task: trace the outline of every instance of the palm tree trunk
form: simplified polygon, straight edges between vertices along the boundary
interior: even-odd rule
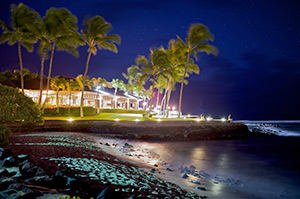
[[[41,67],[40,80],[40,93],[39,97],[38,106],[39,110],[41,108],[42,96],[43,89],[42,86],[43,88],[43,83],[44,69],[44,65],[46,50],[45,46],[42,53]]]
[[[21,43],[19,40],[18,45],[18,52],[19,58],[20,68],[21,82],[21,86],[22,92],[24,95],[24,82],[23,67],[22,59],[21,50]]]
[[[68,114],[70,114],[70,110],[71,98],[72,91],[70,91],[69,96],[69,101]]]
[[[88,55],[86,63],[85,72],[83,77],[83,81],[82,85],[83,83],[82,90],[80,104],[80,117],[84,117],[83,110],[83,100],[84,90],[86,78],[88,70],[88,67],[91,56],[92,50],[90,50]]]
[[[49,67],[48,75],[47,80],[47,89],[46,96],[43,106],[42,110],[46,109],[45,108],[46,100],[47,102],[49,88],[51,76],[52,71],[52,67],[53,59],[55,48],[55,41],[53,41],[52,47],[50,60]]]
[[[166,113],[167,111],[166,115],[167,119],[169,115],[169,103],[172,90],[171,81],[172,83],[172,79],[170,76],[168,84],[168,95],[166,101],[167,99],[167,104],[166,105],[167,109]]]
[[[167,91],[167,89],[165,89],[163,98],[161,102],[160,109],[160,114],[162,109],[164,112],[164,108],[163,107],[165,102]],[[164,115],[164,114],[163,113],[163,115]]]
[[[150,105],[148,113],[146,114],[147,116],[150,115],[152,109],[154,94],[154,90],[155,78],[153,78],[152,90],[151,97]]]
[[[56,98],[57,114],[58,112],[59,114],[59,99],[58,96],[59,98],[58,92],[59,94],[59,89],[57,89]]]
[[[113,107],[115,110],[116,106],[116,98],[117,88],[115,88],[113,102]]]
[[[157,90],[157,96],[156,107],[156,109],[159,103],[159,94],[160,86]]]
[[[187,67],[189,62],[190,56],[190,51],[188,51],[187,60],[185,65],[185,69],[184,74],[182,78],[181,85],[180,94],[179,103],[178,114],[178,118],[180,118],[181,114],[181,107],[182,101],[183,87],[185,76],[187,71]]]
[[[168,119],[169,115],[169,103],[172,90],[171,87],[168,92],[167,103],[167,112],[166,116]]]

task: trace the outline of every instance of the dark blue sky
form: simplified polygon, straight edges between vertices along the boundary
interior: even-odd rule
[[[199,56],[200,75],[192,75],[189,84],[184,88],[183,107],[183,114],[193,113],[198,114],[203,113],[210,114],[214,117],[222,117],[231,113],[234,119],[300,119],[300,1],[283,0],[285,1],[240,0],[181,1],[177,0],[155,1],[134,0],[130,1],[114,0],[95,0],[91,1],[67,0],[51,1],[31,0],[22,2],[39,12],[43,16],[49,7],[65,7],[78,17],[80,28],[85,15],[101,15],[115,27],[112,32],[120,35],[122,39],[118,54],[101,51],[90,59],[89,75],[95,77],[100,76],[110,80],[114,78],[122,78],[121,73],[126,71],[127,67],[133,64],[138,54],[146,55],[150,52],[148,48],[162,45],[166,47],[169,40],[175,38],[176,34],[185,39],[189,25],[195,23],[204,23],[216,37],[213,43],[221,53],[216,57],[203,54]],[[87,54],[87,46],[79,47],[80,57],[75,58],[64,52],[55,52],[53,75],[75,76],[83,73]],[[16,46],[11,47],[4,43],[0,48],[0,67],[1,71],[18,68],[17,50]],[[24,66],[34,72],[40,72],[40,59],[36,52],[28,53],[23,49]],[[0,18],[9,23],[9,7],[12,2],[19,3],[19,1],[2,0],[0,4]],[[172,105],[178,106],[179,84],[171,99]],[[46,61],[46,71],[49,65]]]

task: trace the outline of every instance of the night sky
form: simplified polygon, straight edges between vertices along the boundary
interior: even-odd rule
[[[149,1],[139,0],[124,1],[120,0],[68,0],[53,0],[49,1],[35,0],[21,1],[44,16],[47,9],[51,7],[65,7],[78,17],[80,29],[85,15],[101,15],[114,26],[112,32],[120,35],[122,39],[118,55],[111,52],[99,51],[91,60],[88,75],[92,77],[100,76],[110,80],[114,78],[123,78],[122,73],[133,64],[137,55],[148,55],[150,47],[167,46],[168,41],[178,35],[182,38],[186,37],[189,26],[193,23],[204,23],[216,37],[213,43],[220,51],[218,57],[201,54],[198,62],[200,69],[200,75],[192,75],[188,85],[184,87],[183,106],[183,114],[210,114],[217,118],[232,114],[233,119],[300,119],[300,2],[288,0],[276,1],[255,0],[243,1],[233,0],[185,1],[173,0],[161,1],[153,0]],[[53,75],[63,75],[73,77],[83,73],[87,55],[87,45],[79,48],[80,57],[76,58],[64,52],[55,51],[53,70]],[[3,43],[0,47],[0,71],[19,68],[17,53],[17,46],[9,46]],[[40,72],[40,59],[35,49],[35,53],[28,53],[23,47],[23,58],[24,66],[34,72]],[[9,24],[10,3],[19,3],[19,1],[0,0],[0,18]],[[179,83],[176,90],[171,97],[171,105],[178,106]],[[50,63],[46,61],[46,72]]]

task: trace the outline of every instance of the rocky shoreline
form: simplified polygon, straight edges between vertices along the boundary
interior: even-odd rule
[[[140,168],[126,161],[117,158],[102,151],[91,138],[83,134],[61,133],[37,133],[29,134],[13,135],[9,137],[11,144],[8,149],[0,149],[1,163],[0,180],[0,198],[47,198],[47,195],[54,195],[58,198],[65,195],[78,196],[82,198],[88,198],[92,197],[97,198],[172,198],[180,197],[189,198],[206,198],[206,196],[199,196],[192,192],[188,192],[184,190],[176,185],[159,178],[150,172],[146,172]]]
[[[73,122],[65,121],[45,121],[44,125],[36,127],[33,131],[40,132],[83,132],[100,134],[105,137],[113,138],[138,140],[159,141],[184,140],[198,140],[221,139],[237,139],[249,136],[251,133],[246,125],[242,123],[216,122],[207,122],[185,121],[165,121],[161,122],[153,121],[142,121],[138,122],[126,121],[71,121]],[[11,124],[7,125],[12,129],[13,132],[20,132],[25,131],[17,124]]]

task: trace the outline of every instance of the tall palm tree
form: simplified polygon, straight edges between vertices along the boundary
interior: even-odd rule
[[[37,42],[37,38],[35,34],[37,27],[37,22],[40,16],[39,14],[25,5],[21,3],[17,6],[14,4],[11,5],[11,24],[10,26],[6,24],[0,19],[0,25],[4,31],[0,38],[0,43],[6,42],[10,45],[15,45],[13,44],[18,43],[18,53],[20,66],[21,80],[21,85],[22,93],[24,93],[24,83],[23,64],[22,59],[21,46],[25,47],[29,52],[33,52],[33,44]]]
[[[141,66],[140,70],[142,74],[139,79],[140,79],[140,82],[144,82],[148,81],[152,82],[151,93],[151,98],[149,111],[147,112],[146,117],[149,116],[152,108],[153,103],[154,91],[154,87],[155,83],[160,76],[164,76],[164,72],[163,74],[164,69],[168,67],[169,62],[168,58],[166,54],[163,50],[155,49],[153,52],[152,49],[148,59],[144,56],[139,56],[136,61],[137,65]]]
[[[79,84],[76,80],[70,79],[68,81],[67,79],[65,83],[66,87],[66,90],[69,91],[69,97],[68,110],[68,114],[70,114],[70,109],[72,97],[72,91],[80,90],[81,88]]]
[[[42,31],[46,34],[42,34],[43,38],[45,35],[45,39],[49,40],[51,52],[48,75],[47,82],[47,89],[45,102],[47,100],[50,81],[51,77],[53,61],[54,53],[56,46],[57,50],[61,50],[70,53],[75,56],[78,56],[78,53],[76,49],[79,45],[83,45],[83,40],[80,35],[77,31],[77,17],[68,10],[64,8],[59,9],[55,8],[50,8],[46,13],[46,15],[43,21],[43,27]],[[44,102],[43,109],[46,107]]]
[[[186,62],[184,71],[181,82],[180,96],[179,98],[178,119],[181,115],[182,96],[183,90],[183,86],[187,71],[187,68],[190,62],[191,56],[192,54],[197,60],[197,53],[201,52],[205,52],[208,54],[212,53],[216,55],[218,51],[215,47],[207,43],[209,41],[213,41],[214,39],[213,35],[211,34],[209,30],[205,25],[201,24],[197,23],[199,24],[192,24],[189,29],[187,39],[186,37],[185,43],[177,34],[177,37],[180,47],[186,55]]]
[[[113,108],[117,108],[117,103],[116,94],[119,87],[122,91],[123,90],[125,89],[125,85],[123,81],[123,80],[116,79],[112,79],[111,84],[112,82],[112,87],[115,88],[113,102]]]
[[[56,91],[56,99],[57,113],[59,113],[59,91],[61,90],[65,90],[66,86],[66,80],[64,78],[60,77],[55,77],[51,79],[50,84],[51,88]]]
[[[102,49],[112,51],[116,53],[118,52],[117,48],[115,44],[120,44],[120,36],[119,36],[115,34],[108,34],[108,33],[112,28],[111,24],[107,22],[101,17],[97,15],[98,16],[90,17],[92,18],[87,18],[84,22],[84,29],[80,32],[82,32],[82,36],[85,42],[88,46],[88,55],[86,63],[85,70],[83,78],[84,83],[88,72],[89,62],[90,62],[91,54],[96,55],[97,51],[97,49],[102,50]],[[83,101],[84,87],[83,85],[80,103],[80,116],[83,117]]]

